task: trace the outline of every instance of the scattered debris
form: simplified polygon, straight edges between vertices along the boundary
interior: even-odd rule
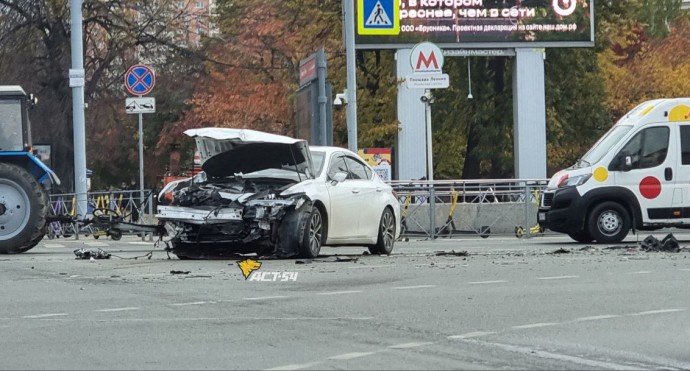
[[[111,255],[105,251],[99,248],[97,249],[87,249],[82,248],[74,250],[74,253],[77,259],[87,259],[91,260],[100,259],[110,259]]]
[[[455,252],[457,251],[453,250],[449,252],[445,251],[436,251],[435,254],[437,256],[454,256],[465,257],[469,256],[469,253],[466,251],[461,251]]]
[[[567,254],[571,253],[571,251],[563,248],[561,248],[559,249],[554,251],[550,254]]]
[[[305,259],[303,260],[297,260],[296,259],[295,264],[310,264],[314,262],[310,259]]]
[[[580,248],[579,251],[596,251],[596,248],[592,246],[587,246]]]
[[[329,256],[331,257],[323,258],[319,258],[311,260],[313,262],[357,262],[359,259],[359,257],[345,256],[344,257],[338,256]]]
[[[176,275],[183,274],[187,275],[185,274],[189,274],[192,272],[190,271],[182,271],[176,270],[172,270],[171,269],[170,274]]]
[[[616,245],[612,246],[609,246],[604,249],[608,250],[634,250],[638,248],[637,246],[627,245]]]
[[[641,247],[643,251],[650,252],[673,252],[675,253],[681,250],[677,239],[670,233],[660,241],[651,235],[645,238],[641,243]]]

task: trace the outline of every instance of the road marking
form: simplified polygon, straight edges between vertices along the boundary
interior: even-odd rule
[[[47,243],[43,245],[45,246],[43,247],[50,248],[64,248],[65,246],[66,245],[58,244],[51,244]]]
[[[428,288],[432,288],[437,286],[435,285],[418,285],[416,286],[409,286],[399,287],[395,287],[392,289],[401,290],[411,289]]]
[[[628,314],[630,316],[641,316],[646,315],[661,314],[668,313],[681,312],[687,310],[686,308],[676,308],[672,309],[667,309],[653,310],[640,312],[636,313]]]
[[[490,332],[479,331],[475,332],[472,332],[459,335],[456,335],[448,336],[448,339],[466,339],[484,336],[488,335],[495,334],[495,332]]]
[[[330,357],[327,359],[332,360],[346,360],[363,357],[375,354],[375,352],[352,352]]]
[[[208,303],[205,301],[198,301],[196,302],[178,303],[168,304],[171,306],[181,306],[198,305],[202,305]]]
[[[433,342],[412,342],[408,343],[404,343],[395,345],[388,346],[388,348],[393,349],[406,349],[424,346],[433,344]]]
[[[243,300],[264,300],[275,299],[288,298],[291,296],[267,296],[263,297],[253,297],[243,298]]]
[[[651,271],[639,271],[635,272],[630,272],[627,274],[649,274],[653,272]]]
[[[598,315],[596,316],[580,317],[573,320],[573,322],[577,322],[592,321],[606,319],[617,318],[622,317],[619,315]]]
[[[467,284],[488,284],[503,283],[507,283],[507,281],[503,280],[494,280],[492,281],[481,281],[467,282]]]
[[[540,277],[537,279],[542,280],[553,280],[566,279],[570,279],[579,278],[579,276],[575,275],[565,275],[567,276],[562,276],[544,277]]]
[[[514,329],[527,329],[544,327],[557,325],[560,323],[532,323],[534,324],[529,324],[514,326],[511,327]]]
[[[194,322],[203,321],[226,322],[266,321],[313,321],[317,320],[334,321],[368,321],[373,319],[373,317],[260,317],[238,316],[232,316],[228,317],[208,317],[172,318],[108,318],[94,319],[89,321],[102,323],[113,322]],[[45,321],[68,322],[73,322],[84,321],[80,318],[46,318]]]
[[[70,315],[67,313],[52,313],[48,314],[33,315],[25,316],[21,317],[23,318],[30,319],[43,318],[47,318],[61,316],[65,316]]]
[[[622,370],[639,370],[639,367],[635,367],[603,361],[599,361],[562,354],[550,352],[524,347],[512,345],[472,340],[466,340],[466,342],[486,346],[491,346],[515,353],[519,353],[531,357],[537,357],[562,361],[571,362],[577,364],[586,366],[590,368],[596,368]]]
[[[279,370],[298,370],[300,369],[312,367],[319,364],[321,362],[310,362],[312,363],[300,364],[294,364],[282,366],[266,369],[267,370],[274,370],[278,371]]]
[[[344,291],[326,292],[318,293],[315,295],[338,295],[345,294],[360,293],[363,291],[359,290],[353,290],[349,291]]]
[[[116,308],[106,309],[94,310],[97,312],[110,312],[129,311],[139,310],[142,308],[136,307],[125,307],[121,308]]]
[[[83,244],[93,247],[105,247],[110,246],[106,243],[100,242],[86,242]]]

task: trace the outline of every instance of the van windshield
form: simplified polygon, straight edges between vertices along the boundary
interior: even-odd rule
[[[634,126],[629,125],[616,125],[611,129],[600,139],[594,145],[581,159],[576,166],[581,167],[591,166],[601,160],[604,155],[611,151],[612,147],[616,145]]]

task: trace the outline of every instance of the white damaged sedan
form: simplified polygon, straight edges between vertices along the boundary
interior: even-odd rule
[[[204,128],[188,130],[185,134],[194,138],[202,158],[202,172],[192,178],[168,184],[160,193],[157,217],[164,225],[170,240],[172,252],[182,259],[229,255],[239,253],[256,253],[261,256],[300,257],[312,258],[318,256],[321,246],[364,245],[374,254],[390,254],[400,233],[400,205],[392,189],[359,156],[348,150],[335,147],[310,147],[306,141],[247,129]]]

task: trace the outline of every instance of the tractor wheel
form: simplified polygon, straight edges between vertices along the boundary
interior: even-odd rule
[[[10,164],[0,163],[0,253],[8,254],[21,253],[27,251],[36,245],[45,235],[45,226],[48,209],[48,197],[40,184],[28,173],[23,168]]]

